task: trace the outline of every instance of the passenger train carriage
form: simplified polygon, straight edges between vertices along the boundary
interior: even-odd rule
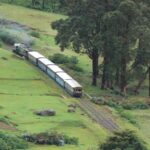
[[[77,97],[81,97],[82,95],[82,86],[70,76],[66,73],[65,74],[64,70],[59,67],[48,59],[46,58],[38,52],[29,50],[24,44],[23,44],[18,43],[14,44],[15,49],[12,51],[21,56],[23,56],[28,59],[28,60],[39,68],[43,71],[50,77],[54,80],[63,88],[72,96]]]
[[[37,64],[40,69],[45,72],[47,71],[47,66],[52,65],[53,65],[55,64],[46,58],[40,58],[39,60],[38,58],[38,63]]]
[[[55,80],[56,80],[56,74],[62,72],[64,72],[61,68],[54,64],[55,65],[47,66],[47,74],[52,78]]]

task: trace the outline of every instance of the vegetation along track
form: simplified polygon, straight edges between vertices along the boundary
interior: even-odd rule
[[[119,127],[118,126],[114,121],[111,116],[111,114],[110,114],[106,111],[100,108],[95,107],[95,104],[94,104],[89,100],[85,97],[81,98],[79,100],[79,107],[86,112],[89,116],[90,117],[100,125],[101,125],[105,128],[112,132],[119,130]]]

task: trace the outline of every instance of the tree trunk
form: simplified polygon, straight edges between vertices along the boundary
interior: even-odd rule
[[[35,0],[32,0],[32,6],[33,8],[35,4]]]
[[[121,62],[121,79],[120,88],[122,93],[126,94],[127,78],[127,74],[126,70],[127,72],[126,67],[126,59],[124,55],[122,55]]]
[[[42,9],[45,9],[45,0],[43,0],[42,3]]]
[[[95,86],[97,85],[97,81],[98,71],[98,59],[99,57],[98,50],[93,50],[92,57],[92,67],[93,71],[92,75],[93,73],[92,78],[93,78],[92,81],[92,85]]]
[[[115,77],[115,85],[118,86],[120,85],[120,71],[119,67],[117,67]]]
[[[148,76],[149,80],[149,99],[150,97],[150,65],[148,68],[148,72],[149,76],[148,74],[149,78]]]
[[[109,79],[108,80],[107,72],[108,70],[107,69],[108,63],[107,58],[105,55],[104,60],[103,73],[101,87],[101,89],[106,89],[107,87],[107,83]]]
[[[136,94],[137,94],[142,84],[146,78],[146,77],[149,72],[149,67],[144,74],[143,78],[140,80],[134,91],[135,93]],[[150,80],[149,78],[149,82],[150,84]]]

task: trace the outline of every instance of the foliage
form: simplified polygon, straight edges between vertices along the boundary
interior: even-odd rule
[[[137,125],[137,123],[134,117],[135,116],[133,116],[129,113],[125,111],[124,110],[122,106],[120,106],[115,109],[117,110],[119,115],[123,118],[127,120],[132,124]]]
[[[84,72],[84,70],[80,67],[72,63],[67,63],[66,65],[68,68],[77,72]]]
[[[96,85],[97,81],[98,73],[98,61],[99,56],[103,56],[103,61],[101,65],[102,76],[101,79],[101,89],[110,89],[116,86],[119,87],[120,91],[124,94],[126,93],[127,86],[130,82],[132,78],[134,71],[138,75],[137,71],[135,71],[137,66],[145,64],[146,69],[149,65],[149,42],[150,37],[149,22],[150,18],[148,14],[150,13],[149,5],[146,1],[142,3],[139,3],[133,0],[126,0],[122,1],[118,0],[112,1],[103,1],[91,0],[83,1],[85,0],[73,1],[65,0],[64,2],[66,7],[68,18],[56,21],[52,24],[52,28],[58,30],[56,37],[56,42],[62,50],[65,48],[72,48],[75,52],[82,53],[86,53],[92,60],[93,81],[93,85]],[[138,39],[139,43],[137,44]]]
[[[57,132],[52,132],[50,133],[42,133],[30,135],[30,134],[23,135],[23,137],[26,141],[31,142],[38,144],[43,144],[52,145],[63,146],[65,144],[71,144],[75,145],[78,144],[78,138],[72,137],[67,136],[59,133]]]
[[[40,33],[37,31],[32,31],[31,30],[30,35],[37,38],[40,38]]]
[[[136,103],[123,104],[123,108],[126,109],[130,110],[139,109],[149,109],[150,108],[149,105],[144,102],[134,102]]]
[[[49,57],[49,59],[55,63],[60,64],[70,63],[69,62],[69,57],[63,54],[58,53],[54,54],[54,55]]]
[[[55,54],[54,55],[49,57],[49,59],[55,63],[60,64],[65,64],[65,67],[66,65],[69,69],[79,72],[83,72],[83,69],[81,67],[77,66],[78,62],[78,60],[76,56],[73,56],[69,57],[63,54],[57,53]]]
[[[78,138],[74,137],[70,137],[66,135],[64,135],[64,140],[66,144],[78,145]]]
[[[133,131],[130,131],[126,130],[128,131],[118,132],[114,133],[114,136],[110,137],[106,142],[99,147],[99,150],[147,150],[147,149],[144,145],[142,141],[137,137]]]
[[[26,142],[23,140],[19,138],[21,137],[14,136],[7,134],[6,134],[2,132],[0,132],[0,150],[11,150],[22,149],[26,149],[28,146]]]

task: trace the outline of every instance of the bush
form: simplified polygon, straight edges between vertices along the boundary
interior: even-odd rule
[[[134,116],[129,113],[125,111],[124,110],[122,106],[119,106],[116,108],[118,112],[121,117],[126,119],[132,124],[136,125],[137,122],[136,121]]]
[[[104,105],[106,102],[106,100],[102,97],[92,97],[91,101],[96,104],[100,105]]]
[[[71,58],[70,56],[70,63],[76,65],[74,64],[78,64],[79,61],[77,57],[76,56],[72,56]]]
[[[14,136],[7,134],[3,134],[5,133],[0,132],[0,150],[11,150],[22,149],[26,149],[28,147],[27,143],[23,140],[16,136]]]
[[[26,141],[31,142],[38,144],[45,144],[50,145],[63,146],[65,144],[74,144],[74,145],[78,144],[78,138],[72,137],[71,138],[65,135],[61,134],[57,132],[52,132],[50,133],[46,133],[32,134],[34,135],[27,134],[22,137],[26,140]]]
[[[78,145],[78,138],[74,137],[69,137],[65,135],[64,138],[65,143],[67,144]]]
[[[150,108],[148,104],[141,102],[136,102],[138,103],[128,104],[123,104],[123,108],[130,110],[137,109],[149,109]]]
[[[79,72],[84,72],[82,68],[74,64],[70,63],[71,64],[66,64],[67,67],[72,70]]]
[[[140,141],[140,139],[136,136],[134,132],[130,131],[126,130],[128,131],[118,132],[114,133],[114,136],[110,137],[105,143],[98,147],[100,148],[97,150],[147,150],[147,149],[144,145],[142,141]]]
[[[11,150],[11,147],[7,145],[5,141],[2,139],[0,139],[0,150]]]
[[[55,54],[54,55],[49,57],[49,59],[55,63],[60,64],[69,64],[69,63],[74,65],[78,64],[78,58],[75,56],[73,56],[69,57],[63,54],[57,53]]]
[[[37,38],[40,38],[40,36],[39,32],[35,31],[31,31],[33,32],[30,32],[30,35]]]
[[[51,57],[48,58],[55,63],[60,64],[64,64],[69,63],[69,57],[63,54],[57,53],[55,54]]]
[[[83,69],[81,67],[77,66],[78,62],[78,60],[76,56],[69,57],[63,54],[57,53],[58,54],[54,54],[54,55],[49,57],[50,60],[57,64],[65,64],[68,68],[78,72],[83,72]]]

